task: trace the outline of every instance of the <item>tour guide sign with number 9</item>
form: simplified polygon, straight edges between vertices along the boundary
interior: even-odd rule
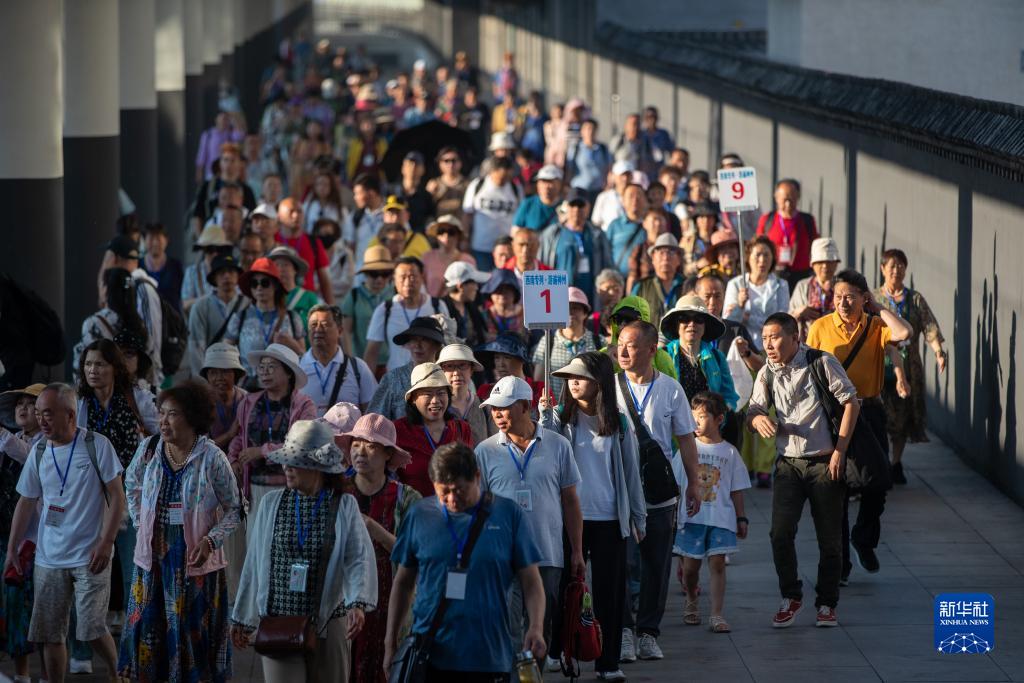
[[[722,212],[734,212],[736,216],[736,227],[738,232],[741,225],[741,211],[757,211],[759,204],[756,177],[756,170],[752,167],[738,167],[740,168],[722,169],[717,171],[720,208]],[[744,283],[746,265],[742,235],[738,234],[740,253],[739,263]]]
[[[552,331],[567,328],[569,321],[568,274],[563,271],[528,271],[523,274],[523,288],[524,320],[528,329],[545,329],[544,348],[550,349]],[[544,379],[546,392],[550,384],[550,354],[545,354]]]

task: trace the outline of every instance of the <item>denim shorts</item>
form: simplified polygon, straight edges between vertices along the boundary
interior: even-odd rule
[[[686,523],[682,529],[677,531],[673,548],[674,555],[698,559],[702,559],[714,555],[733,554],[738,552],[736,533],[727,529],[718,527],[692,523]]]

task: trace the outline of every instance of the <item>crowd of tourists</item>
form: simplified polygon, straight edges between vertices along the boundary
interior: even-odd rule
[[[748,536],[769,534],[782,603],[764,626],[790,627],[805,605],[794,536],[808,500],[820,550],[811,624],[837,626],[839,597],[855,565],[876,573],[883,512],[891,485],[907,484],[902,458],[906,444],[926,440],[922,338],[944,372],[943,335],[922,294],[907,285],[908,255],[897,248],[882,251],[880,274],[856,272],[802,204],[798,179],[776,182],[771,211],[744,219],[720,211],[715,171],[745,165],[739,154],[724,154],[716,168],[694,170],[653,107],[600,125],[580,98],[545,106],[542,93],[521,93],[513,54],[488,78],[461,52],[450,62],[385,76],[366,56],[298,39],[268,68],[260,84],[261,115],[251,128],[240,111],[222,111],[202,137],[195,164],[197,188],[185,227],[129,213],[113,227],[96,280],[97,311],[75,322],[67,382],[19,386],[0,395],[0,528],[5,536],[0,647],[14,659],[18,681],[27,681],[33,651],[50,682],[102,663],[111,676],[144,681],[225,681],[238,651],[255,647],[267,681],[323,680],[380,683],[424,653],[427,681],[507,682],[528,659],[555,679],[573,666],[563,633],[578,627],[568,596],[585,579],[604,638],[594,666],[600,680],[625,680],[629,662],[657,659],[673,575],[685,593],[682,622],[727,634],[726,567]],[[568,274],[569,320],[548,338],[524,322],[523,273],[551,269]],[[750,527],[743,494],[753,486],[771,490],[771,530]],[[184,263],[169,255],[175,240],[191,255]],[[702,564],[711,580],[701,601]]]

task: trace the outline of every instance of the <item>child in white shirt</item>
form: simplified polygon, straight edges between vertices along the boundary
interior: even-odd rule
[[[684,624],[700,626],[701,618],[698,600],[698,578],[703,559],[707,558],[711,579],[711,604],[710,629],[716,633],[727,633],[731,629],[721,614],[724,600],[726,555],[737,552],[737,538],[746,538],[749,523],[744,514],[743,490],[751,487],[748,473],[737,450],[722,438],[720,431],[726,412],[725,400],[717,393],[705,391],[695,395],[690,401],[697,427],[698,473],[702,497],[700,509],[696,515],[681,519],[672,554],[680,556],[681,570],[686,591]]]

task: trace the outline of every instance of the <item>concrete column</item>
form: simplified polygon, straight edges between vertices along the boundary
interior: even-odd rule
[[[155,85],[155,0],[119,0],[120,74],[120,111],[122,185],[136,205],[137,213],[143,221],[164,220],[171,216],[163,216],[158,212],[157,137],[157,99]]]
[[[159,184],[159,216],[171,235],[169,250],[172,255],[180,259],[185,256],[186,248],[183,214],[190,201],[186,192],[186,175],[193,169],[187,160],[193,153],[185,144],[185,20],[183,0],[155,0],[155,84],[157,104],[157,157],[159,161],[157,176]]]
[[[195,162],[201,132],[205,129],[202,102],[203,76],[203,46],[204,28],[202,8],[202,0],[181,0],[183,9],[184,26],[185,76],[185,145],[183,150],[185,163],[185,195],[191,197],[197,190]]]
[[[63,317],[65,308],[64,293],[65,288],[62,123],[63,98],[62,81],[61,0],[36,0],[30,3],[0,3],[0,26],[4,27],[5,39],[0,42],[0,121],[0,130],[7,131],[0,139],[0,206],[5,206],[4,257],[0,259],[0,269],[25,287],[35,290]]]
[[[203,31],[202,52],[203,73],[202,80],[202,125],[204,129],[213,124],[218,108],[218,93],[219,83],[222,71],[221,64],[221,47],[223,43],[223,34],[222,9],[224,3],[219,0],[203,0],[202,5]]]
[[[118,40],[112,36],[118,36],[118,0],[78,0],[64,3],[64,157],[65,179],[64,187],[65,229],[66,325],[75,330],[97,307],[96,273],[103,256],[102,245],[113,235],[119,212],[118,191],[120,180],[119,128]]]

